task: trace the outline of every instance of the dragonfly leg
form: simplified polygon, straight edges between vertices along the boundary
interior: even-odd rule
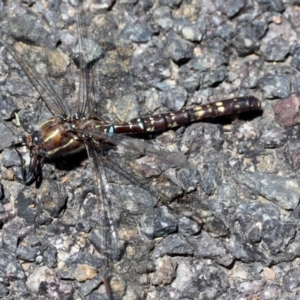
[[[29,185],[36,180],[41,178],[42,174],[42,167],[44,163],[44,158],[37,154],[32,154],[32,151],[30,154],[30,161],[29,165],[28,170],[26,168],[22,153],[17,149],[15,145],[13,145],[14,149],[17,153],[20,159],[20,163],[21,175],[22,179],[20,180],[22,184],[27,185]]]

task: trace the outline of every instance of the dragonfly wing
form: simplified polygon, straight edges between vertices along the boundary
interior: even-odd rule
[[[125,282],[126,285],[135,284],[130,281],[138,275],[148,273],[152,266],[149,253],[151,248],[153,236],[153,210],[156,203],[155,197],[142,187],[136,184],[137,178],[125,170],[124,162],[112,161],[109,156],[99,155],[100,147],[94,143],[87,143],[86,146],[92,164],[95,188],[99,203],[99,208],[97,213],[100,233],[98,245],[95,245],[96,249],[107,258],[106,273],[110,280],[112,288],[114,280]],[[123,291],[113,290],[114,293],[121,295]]]
[[[13,46],[9,44],[4,40],[0,38],[0,43],[18,63],[29,79],[53,115],[68,115],[70,112],[70,108],[66,101],[64,101],[66,83],[64,82],[66,73],[67,66],[69,65],[69,60],[67,56],[58,50],[45,49],[44,47],[31,45],[21,42],[16,42]],[[53,64],[54,60],[57,63]]]
[[[187,168],[191,170],[196,170],[195,166],[187,161],[186,157],[180,152],[170,152],[162,151],[154,147],[149,143],[141,139],[137,139],[133,138],[128,135],[116,134],[113,135],[104,133],[99,131],[93,131],[89,130],[87,133],[85,130],[76,129],[77,132],[81,133],[85,133],[90,136],[96,140],[101,140],[110,145],[117,146],[121,149],[122,147],[126,151],[133,153],[139,156],[143,156],[145,155],[153,157],[162,162],[179,167],[183,168]]]

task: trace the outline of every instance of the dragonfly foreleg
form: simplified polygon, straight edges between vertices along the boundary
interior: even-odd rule
[[[31,150],[30,153],[30,160],[28,168],[26,168],[25,161],[24,157],[23,159],[23,154],[17,149],[15,145],[13,145],[14,150],[15,150],[19,157],[20,161],[21,179],[19,180],[22,184],[26,185],[30,185],[32,183],[37,180],[39,182],[42,175],[42,169],[44,162],[44,158],[37,154],[33,154]]]

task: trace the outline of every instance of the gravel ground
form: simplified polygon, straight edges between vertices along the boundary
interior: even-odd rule
[[[234,0],[227,1],[213,0],[143,0],[97,1],[86,0],[88,11],[82,20],[95,42],[89,39],[85,42],[92,59],[99,56],[95,74],[97,110],[104,120],[113,124],[155,113],[168,112],[237,96],[253,95],[261,100],[263,111],[247,113],[231,118],[222,118],[208,122],[199,122],[162,133],[140,136],[159,151],[179,152],[188,159],[189,167],[181,168],[156,158],[113,151],[105,158],[126,170],[125,161],[133,160],[125,178],[113,172],[107,174],[110,184],[116,210],[129,209],[122,219],[119,234],[124,241],[122,254],[114,265],[111,285],[116,299],[298,299],[300,290],[300,239],[298,230],[300,145],[299,140],[300,45],[297,40],[300,29],[300,1]],[[50,161],[44,166],[42,184],[23,185],[17,181],[19,158],[11,144],[19,142],[20,134],[36,129],[50,114],[29,80],[13,58],[1,46],[0,55],[0,128],[1,132],[0,247],[0,297],[10,299],[106,299],[103,281],[103,267],[106,256],[98,242],[103,236],[94,188],[91,164],[86,164],[86,154],[82,152]],[[77,70],[69,56],[76,40],[75,11],[71,1],[15,1],[0,1],[1,13],[0,33],[10,43],[16,39],[21,53],[31,53],[30,60],[44,74],[47,84],[55,78],[61,83],[53,86],[72,104],[72,72]],[[142,174],[140,184],[131,184],[135,174]],[[19,146],[19,150],[25,153],[27,148]],[[46,61],[52,64],[46,69]]]

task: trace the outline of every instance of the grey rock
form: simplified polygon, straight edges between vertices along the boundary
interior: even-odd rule
[[[174,24],[174,31],[186,40],[194,42],[200,42],[202,38],[202,33],[197,25],[197,24],[191,22],[187,19],[185,18],[181,18],[183,19],[176,20]]]
[[[190,237],[186,240],[193,246],[194,250],[194,257],[200,259],[204,259],[208,257],[212,259],[215,262],[220,265],[227,266],[231,265],[234,259],[234,257],[228,252],[226,248],[222,243],[222,242],[212,238],[206,233],[204,232],[203,231],[199,237]]]
[[[20,159],[16,151],[7,149],[6,149],[1,153],[3,153],[3,157],[1,161],[3,165],[4,166],[8,168],[16,165],[16,163],[20,163]]]
[[[177,223],[175,217],[171,213],[166,206],[162,206],[154,209],[154,235],[155,237],[159,237],[161,236],[165,237],[172,233],[174,233],[177,229]]]
[[[23,281],[19,280],[14,283],[14,291],[15,291],[17,295],[22,296],[30,296],[30,292]]]
[[[51,216],[56,217],[58,216],[65,205],[67,200],[67,197],[65,189],[63,185],[54,183],[49,181],[44,181],[43,190],[40,195],[41,199],[41,203],[42,209],[43,209],[50,213]],[[51,193],[48,191],[52,191]]]
[[[214,192],[221,183],[221,179],[220,174],[217,169],[217,166],[213,163],[208,163],[204,166],[205,170],[204,174],[201,179],[200,185],[205,194],[210,195],[214,194]]]
[[[8,250],[14,253],[16,251],[19,240],[19,236],[17,235],[13,235],[10,233],[4,233],[2,239],[3,247]]]
[[[142,80],[149,83],[155,84],[166,78],[168,78],[170,75],[169,65],[167,57],[168,57],[163,49],[152,48],[148,48],[142,52],[137,54],[132,57],[131,64],[133,74]]]
[[[250,24],[247,22],[242,22],[242,23],[238,25],[236,34],[234,38],[233,39],[233,45],[235,46],[237,53],[238,51],[239,56],[245,56],[249,54],[254,53],[259,49],[260,45],[259,41],[264,35],[267,30],[268,26],[267,22],[263,20],[257,20],[259,21],[254,21]]]
[[[299,198],[298,183],[291,179],[287,179],[280,176],[274,174],[252,173],[244,173],[246,174],[236,176],[236,179],[240,182],[242,182],[250,187],[270,201],[274,202],[277,205],[284,209],[294,209],[298,204]]]
[[[17,112],[16,111],[17,106],[14,99],[11,97],[5,95],[1,95],[0,98],[0,118],[3,120],[8,120],[16,116],[13,114]]]
[[[286,142],[288,138],[287,132],[284,129],[280,127],[274,126],[268,126],[263,129],[262,134],[260,138],[263,143],[264,143],[265,147],[272,148],[277,148],[284,145]]]
[[[89,220],[87,220],[81,219],[83,220],[79,220],[76,225],[76,229],[79,231],[85,232],[88,233],[91,229],[91,224]]]
[[[23,280],[25,279],[25,275],[23,270],[20,264],[16,258],[11,254],[5,250],[4,249],[0,249],[0,272],[2,272],[3,276],[5,276],[4,280],[12,280],[19,279]]]
[[[259,85],[261,89],[262,89],[264,93],[264,97],[272,99],[273,98],[286,98],[290,96],[291,90],[291,83],[289,79],[286,76],[282,75],[277,75],[273,76],[268,76],[260,79],[259,81]]]
[[[24,246],[21,243],[18,247],[17,252],[17,257],[25,261],[31,261],[31,262],[35,261],[35,259],[37,255],[37,250],[33,248]]]
[[[164,284],[162,285],[170,284],[173,280],[175,277],[176,270],[177,264],[174,259],[169,256],[165,256],[163,257],[158,259],[156,264],[156,268],[155,272],[151,275],[151,280],[153,284],[159,285]]]
[[[284,275],[283,280],[283,285],[285,290],[289,292],[293,292],[295,289],[299,288],[300,284],[299,275],[299,270],[297,269],[291,269]]]
[[[188,192],[195,190],[199,181],[199,174],[196,169],[187,168],[179,170],[179,171],[177,175],[178,177],[178,182],[183,189]]]
[[[288,163],[289,163],[293,170],[297,170],[300,166],[300,143],[297,141],[288,141],[284,149],[284,155]]]
[[[266,61],[284,61],[286,58],[289,52],[289,47],[290,49],[289,43],[283,38],[281,37],[270,40],[266,45],[262,45],[261,50]]]
[[[298,70],[300,70],[300,50],[297,50],[293,55],[293,57],[291,61],[291,66],[292,66]]]
[[[203,52],[190,60],[187,64],[182,66],[179,72],[180,76],[180,80],[184,86],[188,91],[193,91],[199,87],[204,88],[210,87],[216,83],[221,82],[226,78],[227,74],[227,69],[225,65],[228,63],[228,59],[224,55],[218,51],[212,51],[204,50]]]
[[[225,273],[219,268],[215,265],[204,262],[199,262],[199,260],[194,260],[182,259],[179,263],[177,269],[177,275],[171,286],[181,295],[183,294],[187,297],[194,299],[200,298],[209,299],[214,299],[219,298],[222,294],[226,293],[226,291],[229,287],[229,282],[227,277]]]
[[[233,0],[227,1],[225,2],[221,0],[217,0],[216,3],[217,8],[223,13],[227,15],[229,19],[230,18],[231,18],[240,12],[241,10],[245,5],[245,1],[243,0]]]
[[[227,236],[229,232],[228,225],[224,221],[223,215],[224,216],[228,215],[228,211],[224,207],[223,205],[211,199],[196,199],[195,202],[195,211],[203,223],[203,230],[208,231],[213,237],[219,236],[219,237],[223,236]]]
[[[87,296],[94,290],[98,287],[103,280],[103,274],[98,274],[97,276],[90,280],[86,281],[82,284],[80,286],[80,292],[81,292],[83,296]]]
[[[187,93],[185,89],[181,87],[173,86],[172,88],[172,86],[167,89],[161,92],[161,98],[162,104],[169,108],[170,110],[175,111],[182,109],[187,99]]]
[[[55,247],[50,245],[48,249],[43,253],[43,256],[47,263],[47,265],[49,268],[53,268],[57,267],[57,256],[58,252],[56,248]]]
[[[9,291],[5,285],[1,283],[0,284],[0,296],[2,297],[6,297],[4,296],[8,295]]]
[[[14,17],[9,20],[7,20],[10,25],[9,27],[10,35],[16,40],[26,40],[38,45],[45,45],[47,41],[48,38],[49,40],[49,34],[41,24],[37,20],[33,15],[21,15],[23,16],[18,16]]]
[[[259,293],[262,289],[265,283],[265,282],[262,278],[261,280],[257,280],[249,281],[242,282],[238,288],[239,291],[241,295],[246,295]]]
[[[180,237],[176,234],[172,234],[167,237],[158,245],[155,248],[153,255],[155,258],[162,257],[165,255],[190,255],[193,253],[193,249],[184,239]]]
[[[182,0],[159,0],[160,7],[161,6],[168,6],[172,8],[178,7],[182,2]]]
[[[196,152],[202,149],[214,149],[219,150],[223,142],[223,128],[218,125],[211,124],[207,123],[196,123],[198,124],[193,124],[186,129],[183,136],[181,148],[181,151],[185,153],[187,148],[190,153]]]
[[[268,0],[259,0],[257,1],[260,7],[264,11],[269,11],[282,12],[284,9],[284,2],[281,0],[274,0],[276,1]]]
[[[145,23],[137,23],[133,24],[127,24],[127,25],[124,29],[124,36],[134,42],[140,43],[144,43],[149,41],[151,38],[152,33]]]
[[[0,147],[0,149],[1,151],[11,146],[15,143],[16,139],[14,135],[10,129],[4,124],[0,123],[1,140],[2,140]]]
[[[237,191],[235,185],[231,182],[223,182],[218,188],[218,202],[222,203],[226,208],[235,207],[238,202]]]
[[[168,31],[173,27],[173,23],[171,11],[169,7],[165,6],[160,6],[162,7],[158,7],[154,12],[153,15],[155,23],[161,27],[164,31]]]
[[[126,5],[133,4],[134,4],[138,1],[136,0],[120,0],[121,5],[122,4],[126,4],[124,5],[128,4]]]
[[[237,259],[247,263],[256,261],[260,261],[266,263],[267,263],[267,257],[264,250],[263,249],[259,249],[255,244],[246,243],[244,238],[242,235],[238,234],[232,234],[228,245],[228,249],[232,255],[237,258]]]
[[[179,63],[179,62],[188,60],[189,59],[193,57],[193,44],[188,41],[187,41],[172,31],[168,33],[167,38],[167,49],[169,54],[175,62]]]
[[[202,224],[197,220],[198,221],[194,221],[191,217],[186,217],[184,216],[179,219],[178,230],[180,234],[189,235],[193,235],[199,233],[201,229]]]
[[[283,251],[294,237],[296,233],[296,226],[293,224],[283,224],[276,219],[271,219],[264,221],[262,224],[262,239],[265,243],[269,249],[272,255],[276,255]]]

